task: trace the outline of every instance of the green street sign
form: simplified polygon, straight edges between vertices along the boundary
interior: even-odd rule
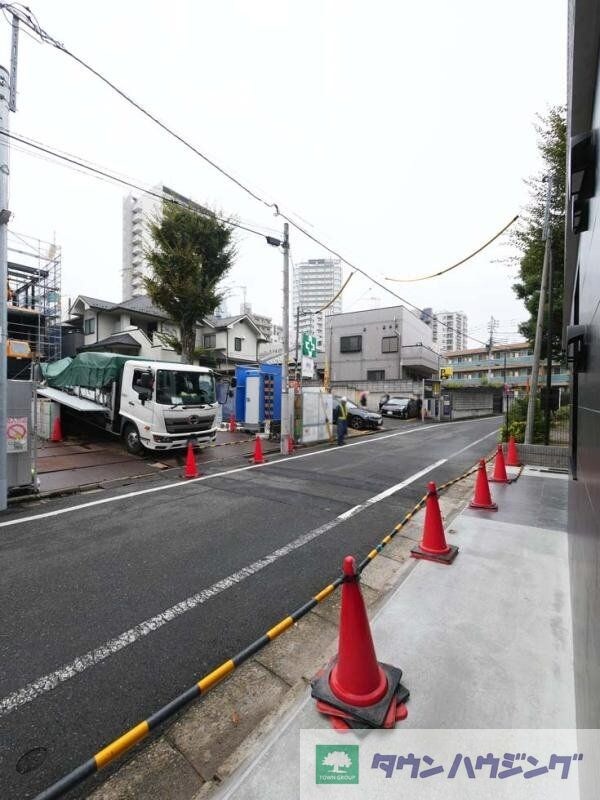
[[[317,354],[317,337],[309,334],[303,333],[302,336],[302,355],[310,357],[315,358]]]

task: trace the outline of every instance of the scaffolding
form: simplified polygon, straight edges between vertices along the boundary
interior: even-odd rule
[[[55,244],[8,230],[7,331],[7,349],[9,377],[25,379],[30,377],[33,365],[42,361],[53,361],[61,359],[61,249]]]

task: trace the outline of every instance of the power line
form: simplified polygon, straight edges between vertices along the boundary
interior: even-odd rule
[[[6,9],[39,36],[41,41],[63,52],[112,89],[128,103],[135,108],[203,160],[257,201],[274,210],[296,230],[353,269],[409,307],[419,312],[422,318],[428,316],[433,323],[434,315],[428,313],[390,289],[317,238],[287,215],[281,211],[278,204],[266,200],[188,141],[140,104],[105,76],[71,51],[64,45],[44,30],[31,10],[22,4],[0,3],[0,9]],[[438,324],[452,331],[456,331],[450,324],[438,320]],[[235,226],[261,236],[264,235],[240,225]],[[78,165],[96,172],[101,172],[95,168],[79,163]],[[132,185],[122,179],[112,178],[126,185]],[[481,344],[486,343],[467,335],[468,338]],[[76,162],[64,156],[58,156],[68,161]],[[45,150],[39,146],[39,150]]]
[[[141,186],[123,178],[111,174],[97,167],[92,166],[75,157],[64,155],[59,152],[18,135],[1,130],[0,135],[5,136],[12,140],[17,141],[29,147],[39,151],[101,177],[128,187],[161,200],[171,202],[175,205],[191,210],[202,216],[212,217],[227,225],[246,231],[262,238],[266,238],[266,234],[244,225],[222,217],[215,213],[208,211],[204,213],[194,206],[184,203],[164,194],[157,192],[152,189]]]
[[[417,282],[434,278],[440,276],[453,270],[470,260],[485,249],[504,233],[510,227],[519,219],[519,215],[515,215],[506,225],[480,247],[464,258],[448,267],[435,273],[413,278],[386,278],[386,280],[398,282]]]

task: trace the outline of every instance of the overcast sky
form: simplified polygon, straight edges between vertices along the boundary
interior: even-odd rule
[[[522,180],[539,169],[534,128],[535,114],[566,100],[566,2],[562,0],[431,0],[427,2],[328,0],[172,0],[168,4],[147,0],[31,0],[30,6],[49,33],[118,84],[226,168],[298,218],[313,232],[378,278],[415,276],[442,268],[474,250],[520,211],[528,195]],[[12,130],[150,185],[162,182],[186,195],[260,228],[280,230],[282,221],[140,115],[107,87],[58,50],[20,36],[18,111],[10,117]],[[57,241],[63,248],[63,297],[82,293],[114,301],[121,299],[122,188],[13,149],[11,160],[11,228],[17,232]],[[500,332],[515,330],[525,311],[511,291],[515,271],[499,262],[511,249],[501,242],[448,276],[421,283],[386,284],[417,305],[467,312],[471,331],[483,339],[490,314],[501,320]],[[259,237],[239,235],[239,258],[227,282],[230,287],[245,285],[254,310],[281,318],[281,254]],[[344,296],[344,310],[396,304],[395,298],[356,275]],[[292,230],[292,256],[295,261],[327,254]],[[9,61],[10,27],[0,19],[0,43],[4,65]],[[242,289],[233,288],[228,308],[238,311]]]

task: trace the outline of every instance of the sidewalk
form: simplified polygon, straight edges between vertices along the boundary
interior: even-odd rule
[[[415,562],[404,581],[375,616],[372,627],[378,659],[402,667],[403,681],[411,691],[407,720],[398,724],[403,728],[575,728],[575,719],[570,597],[566,525],[567,475],[526,468],[517,482],[509,486],[492,484],[492,491],[500,509],[497,513],[465,510],[453,521],[451,542],[460,546],[460,553],[451,567],[423,561]],[[261,800],[299,797],[299,747],[301,730],[329,728],[326,720],[317,713],[307,687],[256,751],[220,786],[206,783],[194,798]],[[273,769],[276,764],[289,764],[289,769]]]
[[[22,500],[30,501],[40,497],[71,494],[83,491],[112,488],[118,485],[128,484],[135,480],[152,478],[161,474],[168,479],[179,477],[185,462],[186,450],[148,452],[142,456],[135,456],[128,453],[121,441],[106,434],[101,434],[84,438],[70,437],[59,443],[38,440],[37,473],[39,484],[39,495],[25,495]],[[240,464],[245,464],[254,451],[254,436],[243,430],[232,432],[218,430],[216,444],[195,451],[199,469],[235,461]],[[266,455],[279,453],[280,445],[278,441],[263,439],[263,450]],[[351,431],[347,435],[351,438],[370,434],[370,431]],[[323,441],[309,446],[323,446]]]

